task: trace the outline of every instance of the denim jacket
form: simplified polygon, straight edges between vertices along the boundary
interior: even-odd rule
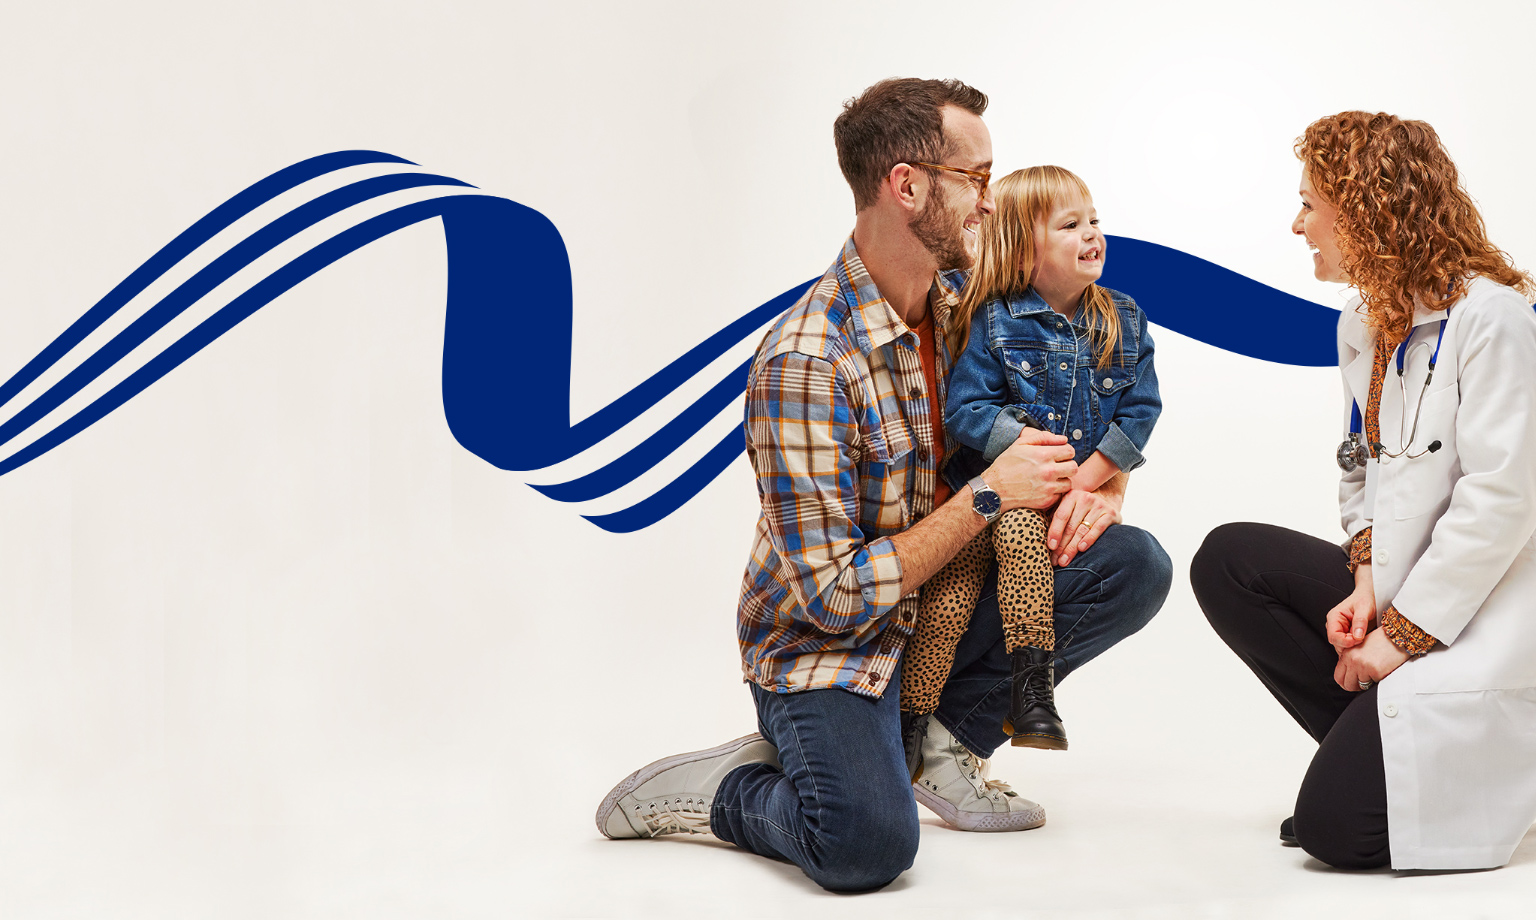
[[[1098,450],[1125,472],[1144,464],[1143,451],[1162,408],[1153,361],[1154,348],[1145,314],[1128,295],[1107,290],[1120,314],[1121,333],[1118,349],[1109,366],[1101,369],[1081,309],[1071,322],[1053,311],[1032,288],[1024,294],[992,300],[976,310],[966,348],[954,365],[945,406],[945,430],[960,446],[944,468],[945,479],[955,488],[981,472],[1020,435],[1028,415],[1047,431],[1067,436],[1079,464]]]

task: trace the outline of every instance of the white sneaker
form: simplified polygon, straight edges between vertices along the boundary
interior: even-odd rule
[[[926,733],[921,743],[921,761],[913,781],[914,794],[918,802],[933,811],[948,825],[959,830],[987,832],[1014,831],[1039,827],[1045,823],[1046,817],[1043,807],[1018,795],[1005,782],[986,778],[987,761],[977,758],[959,742],[935,719],[930,719]]]
[[[713,798],[725,776],[736,767],[751,763],[764,763],[779,767],[776,748],[759,735],[754,733],[711,749],[677,755],[659,760],[636,771],[616,786],[605,798],[596,813],[597,828],[611,839],[652,837],[675,833],[703,834],[709,832],[709,814]]]

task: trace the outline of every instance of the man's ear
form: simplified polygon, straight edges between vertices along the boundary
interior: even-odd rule
[[[898,163],[891,169],[882,185],[882,196],[890,196],[894,202],[904,210],[913,211],[919,208],[928,191],[926,174],[906,163]]]

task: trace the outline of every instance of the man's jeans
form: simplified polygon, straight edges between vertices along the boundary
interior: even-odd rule
[[[762,735],[777,746],[783,770],[760,764],[745,765],[728,774],[717,792],[711,812],[711,828],[717,836],[751,852],[793,862],[824,888],[848,892],[885,886],[913,863],[920,825],[900,740],[899,667],[882,698],[874,699],[835,688],[780,695],[752,685]],[[1171,584],[1171,561],[1153,536],[1139,528],[1115,524],[1091,548],[1055,573],[1056,682],[1145,625],[1163,604]],[[1008,738],[1003,729],[1011,688],[1011,664],[1003,642],[994,575],[990,576],[957,652],[935,716],[973,753],[986,758]]]

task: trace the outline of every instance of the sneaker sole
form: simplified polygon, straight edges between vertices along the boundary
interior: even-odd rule
[[[920,785],[914,784],[913,791],[918,802],[935,813],[948,825],[958,830],[977,832],[1004,832],[1026,830],[1042,826],[1047,821],[1043,807],[1037,805],[1034,810],[1024,812],[994,813],[979,813],[961,812],[950,803]]]
[[[620,799],[634,789],[666,770],[692,762],[733,753],[749,744],[764,740],[760,734],[753,733],[710,749],[680,754],[658,760],[639,769],[627,777],[611,790],[601,803],[595,817],[597,827],[602,834],[610,839],[618,839],[607,831],[608,819]]]

